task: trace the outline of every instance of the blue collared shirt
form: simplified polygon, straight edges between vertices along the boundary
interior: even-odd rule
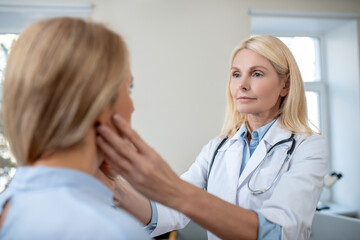
[[[240,132],[240,137],[244,144],[242,163],[240,171],[240,176],[243,171],[245,167],[259,143],[270,128],[275,123],[276,119],[271,122],[267,124],[252,132],[251,136],[250,145],[247,138],[248,130],[244,123],[239,130]],[[258,239],[281,239],[281,226],[278,225],[269,221],[259,212],[255,211],[258,216],[259,226],[258,235]]]
[[[9,209],[6,214],[5,221],[0,232],[0,239],[70,239],[149,239],[149,237],[142,228],[141,224],[130,215],[124,211],[116,208],[112,206],[113,197],[112,192],[94,177],[82,172],[70,169],[62,168],[40,167],[19,167],[15,175],[7,189],[0,196],[0,215],[5,204],[9,200]]]
[[[251,138],[250,144],[248,143],[247,136],[248,131],[244,123],[240,129],[239,128],[240,133],[240,137],[244,144],[242,163],[240,171],[240,176],[243,171],[250,158],[261,140],[262,140],[264,136],[273,124],[275,123],[276,119],[271,122],[254,131]],[[255,211],[257,214],[259,223],[258,238],[263,240],[268,239],[281,239],[281,226],[278,225],[269,221],[259,212]],[[156,227],[158,214],[157,209],[155,203],[151,200],[152,216],[151,221],[146,227],[147,231],[152,232]]]
[[[153,232],[157,225],[158,213],[155,202],[151,200],[150,199],[152,214],[151,220],[149,224],[145,226],[145,230],[150,234]]]
[[[270,128],[274,123],[276,119],[271,122],[261,127],[253,132],[252,131],[250,144],[249,145],[247,137],[248,131],[244,123],[242,126],[239,130],[240,132],[240,137],[242,140],[244,144],[242,163],[240,172],[240,176],[250,158],[257,147],[259,143]]]

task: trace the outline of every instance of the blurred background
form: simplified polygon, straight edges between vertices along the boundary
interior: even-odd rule
[[[179,175],[189,168],[204,144],[219,134],[224,117],[226,103],[225,90],[229,75],[229,62],[232,51],[239,42],[253,34],[269,34],[277,36],[287,44],[295,56],[301,70],[305,84],[310,119],[314,128],[318,128],[327,139],[331,158],[329,171],[340,171],[344,176],[333,188],[324,190],[322,201],[338,204],[360,216],[360,189],[357,185],[360,180],[360,150],[358,136],[360,136],[360,107],[359,38],[360,0],[305,0],[301,1],[289,0],[97,0],[58,1],[49,0],[45,1],[0,1],[0,81],[11,46],[23,28],[39,19],[58,16],[75,16],[92,19],[103,23],[122,35],[127,43],[130,50],[135,89],[132,95],[136,108],[133,118],[133,126],[150,145],[155,148]],[[2,126],[0,122],[0,191],[2,191],[16,171],[16,160],[12,158],[2,133]]]

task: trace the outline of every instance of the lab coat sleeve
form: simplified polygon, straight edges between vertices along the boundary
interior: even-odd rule
[[[317,134],[308,137],[302,136],[302,139],[296,139],[299,143],[296,147],[295,151],[290,163],[288,171],[283,174],[276,185],[270,198],[265,200],[261,208],[257,210],[265,216],[268,220],[282,226],[282,239],[309,239],[312,222],[313,218],[323,185],[323,179],[328,169],[328,152],[325,139]]]
[[[195,162],[191,166],[188,171],[181,175],[182,179],[200,188],[204,189],[207,179],[207,175],[209,164],[211,160],[214,151],[221,140],[220,138],[215,138],[203,147]],[[158,214],[157,224],[155,229],[151,234],[152,237],[157,236],[170,231],[184,228],[188,224],[190,220],[187,216],[173,209],[167,207],[159,203],[156,203],[157,210]]]

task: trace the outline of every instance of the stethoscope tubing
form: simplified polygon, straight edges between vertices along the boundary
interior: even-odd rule
[[[247,184],[249,191],[254,195],[258,195],[262,194],[266,192],[273,187],[273,186],[277,181],[282,170],[285,165],[285,164],[289,159],[291,155],[292,155],[295,148],[296,142],[294,138],[295,133],[291,133],[293,134],[288,138],[280,141],[275,144],[268,150],[267,151],[265,156],[255,169],[251,174]],[[274,179],[269,187],[260,189],[253,189],[250,187],[250,183],[254,175],[260,168],[265,161],[266,158],[269,153],[275,148],[280,145],[291,141],[292,142],[290,147],[282,164],[281,167],[277,173],[275,179]],[[207,190],[208,186],[209,179],[210,173],[212,169],[215,158],[218,152],[218,151],[228,138],[229,137],[225,137],[218,146],[214,154],[211,162],[209,168],[205,190]]]
[[[267,151],[265,156],[252,173],[247,183],[248,188],[253,195],[259,195],[264,193],[271,189],[278,179],[279,179],[280,173],[284,167],[286,162],[287,162],[293,152],[295,147],[295,143],[294,134],[292,134],[290,138],[282,140],[278,142],[274,145]],[[260,168],[265,161],[266,158],[269,153],[276,147],[282,144],[289,142],[290,141],[292,141],[291,147],[290,147],[282,164],[276,175],[276,176],[269,187],[260,189],[253,189],[250,187],[250,183],[254,175]]]

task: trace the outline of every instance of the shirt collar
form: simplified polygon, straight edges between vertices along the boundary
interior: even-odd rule
[[[242,141],[245,139],[246,139],[247,130],[245,124],[242,124],[238,131],[230,138],[225,143],[219,150],[219,151],[223,151],[229,148],[234,142],[238,141]],[[277,120],[278,119],[274,119],[273,121],[267,124],[256,130],[259,137],[259,140],[260,142],[267,132],[271,127]]]
[[[42,166],[30,167],[25,166],[17,168],[17,169],[14,177],[10,183],[14,187],[18,189],[38,189],[51,187],[64,186],[64,185],[76,188],[83,189],[87,191],[92,192],[92,194],[103,196],[107,201],[112,202],[113,196],[112,192],[103,184],[93,176],[77,170],[65,168],[57,167],[48,167]]]
[[[252,135],[251,139],[257,140],[258,142],[261,141],[264,136],[270,128],[275,122],[278,119],[274,119],[274,120],[267,124],[257,129],[253,132],[252,131]],[[248,129],[246,128],[246,124],[242,124],[242,125],[238,132],[240,134],[235,134],[239,136],[238,139],[246,140],[247,132],[248,134]]]

